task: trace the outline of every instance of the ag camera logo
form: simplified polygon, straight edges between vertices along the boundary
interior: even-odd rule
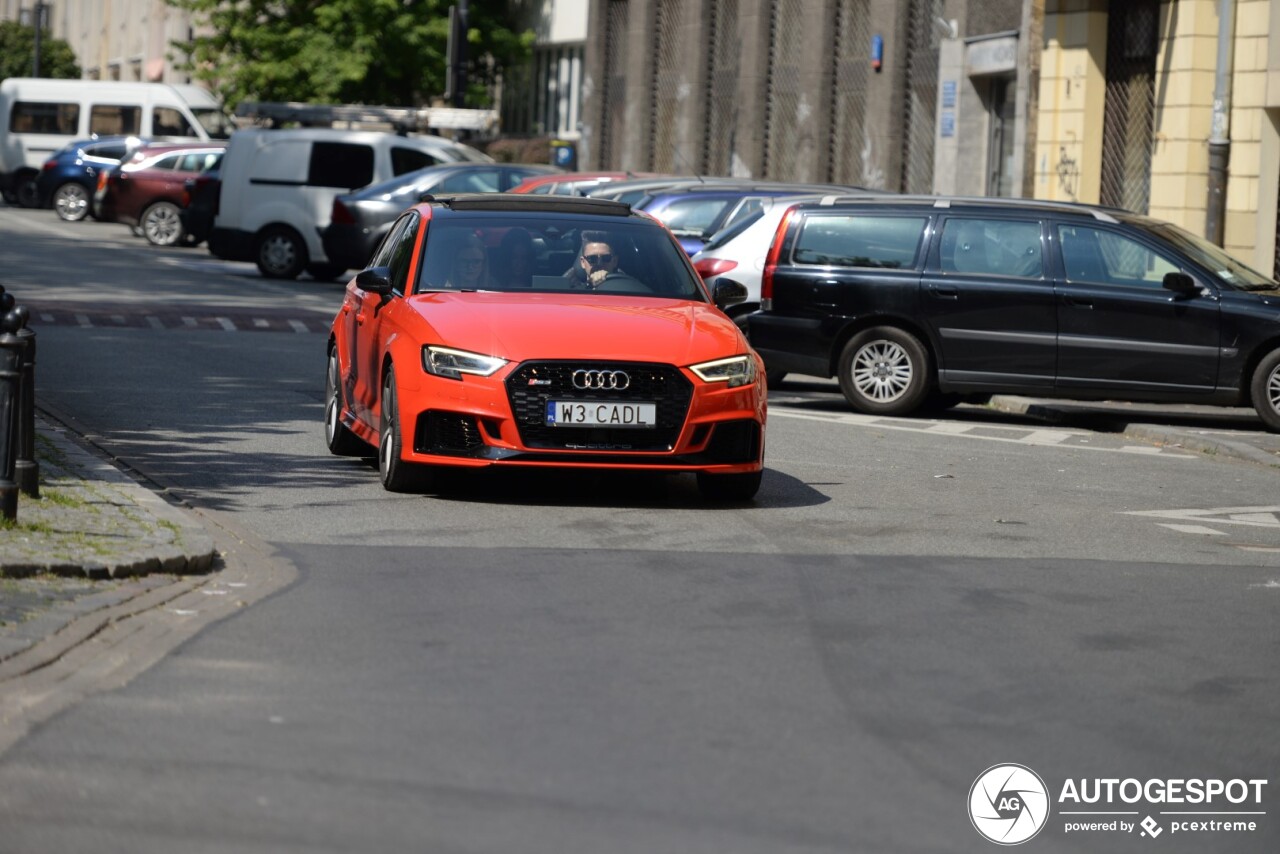
[[[968,806],[971,821],[976,830],[989,841],[1002,845],[1016,845],[1027,841],[1037,835],[1047,822],[1049,816],[1050,802],[1047,787],[1039,775],[1028,767],[1016,764],[998,764],[987,769],[974,782],[970,790]]]

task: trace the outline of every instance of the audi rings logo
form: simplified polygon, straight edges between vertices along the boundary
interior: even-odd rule
[[[630,377],[625,371],[617,370],[592,370],[580,369],[573,372],[572,377],[572,382],[575,388],[583,390],[626,390],[630,384]]]
[[[971,820],[976,830],[985,838],[1000,845],[1015,845],[1028,841],[1041,831],[1048,819],[1050,803],[1047,787],[1038,774],[1029,768],[1016,764],[1000,764],[987,769],[975,781],[970,790],[968,807]]]

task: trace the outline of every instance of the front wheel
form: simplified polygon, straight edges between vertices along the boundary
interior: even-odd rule
[[[140,224],[144,236],[149,243],[159,246],[172,246],[181,242],[186,235],[179,216],[180,209],[171,202],[161,201],[149,206],[143,213]]]
[[[68,182],[58,186],[53,195],[53,206],[59,218],[68,222],[77,222],[83,220],[88,215],[90,202],[88,190],[77,182]]]
[[[852,338],[842,352],[839,362],[839,383],[846,398],[855,410],[869,414],[904,415],[918,409],[929,389],[929,369],[927,353],[917,338],[901,329],[886,326],[867,329]]]
[[[291,229],[284,227],[272,227],[263,232],[256,243],[255,260],[262,275],[267,278],[286,279],[296,279],[308,264],[308,255],[306,246],[301,236]]]
[[[403,443],[394,369],[389,369],[383,382],[381,402],[381,426],[378,458],[380,479],[385,490],[393,492],[408,492],[424,487],[426,479],[426,470],[423,466],[407,462],[402,459]]]
[[[758,491],[762,480],[762,470],[758,472],[731,474],[713,474],[698,472],[696,476],[698,488],[704,499],[721,503],[743,503],[751,501]]]
[[[327,369],[325,393],[326,406],[324,415],[326,444],[331,454],[342,456],[369,456],[372,449],[341,422],[341,414],[344,404],[336,346],[330,349]]]
[[[1255,409],[1269,431],[1280,432],[1280,349],[1276,349],[1264,357],[1255,370],[1251,385],[1251,396]]]

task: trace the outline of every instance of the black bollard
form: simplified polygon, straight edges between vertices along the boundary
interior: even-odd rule
[[[22,324],[16,335],[23,343],[23,356],[20,368],[20,387],[18,405],[17,447],[14,479],[21,493],[34,498],[39,497],[39,467],[35,452],[35,398],[34,373],[36,354],[36,332],[29,328],[29,310],[23,306],[15,308]]]
[[[16,334],[20,321],[15,311],[8,311],[0,321],[0,512],[5,520],[15,520],[17,516],[18,488],[14,480],[16,453],[18,402],[23,344]],[[0,296],[0,305],[5,301]]]

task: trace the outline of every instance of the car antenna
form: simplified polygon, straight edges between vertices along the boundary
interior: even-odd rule
[[[678,146],[673,146],[672,150],[675,155],[684,166],[689,169],[690,173],[697,179],[699,183],[705,183],[703,176],[696,172],[691,165],[682,154]]]

